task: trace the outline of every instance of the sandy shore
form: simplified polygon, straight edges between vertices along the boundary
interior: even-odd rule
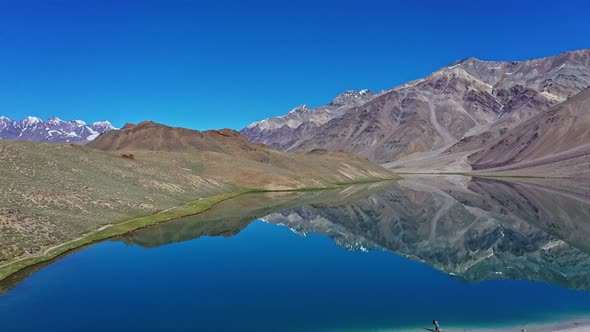
[[[466,328],[443,328],[443,331],[448,332],[468,332],[466,331],[475,332],[520,332],[524,331],[529,332],[590,332],[590,318],[584,318],[580,319],[574,319],[563,322],[557,323],[537,324],[539,325],[532,324],[525,326],[504,327],[498,328],[476,328],[472,329]]]
[[[441,321],[441,327],[443,332],[520,332],[524,331],[529,332],[590,332],[590,318],[584,317],[586,318],[574,319],[567,319],[562,322],[552,323],[533,323],[520,325],[496,327],[485,327],[477,328],[450,326],[445,326],[443,321]],[[404,328],[379,328],[366,330],[361,328],[358,332],[434,332],[431,324],[430,326],[426,324],[422,327]],[[349,332],[352,330],[344,330],[337,329],[333,330],[329,332]]]
[[[565,323],[534,326],[529,328],[524,328],[528,332],[551,332],[556,331],[571,332],[575,332],[590,331],[590,320],[585,320],[583,321],[578,321],[569,322]],[[515,329],[511,331],[522,331],[522,329]]]

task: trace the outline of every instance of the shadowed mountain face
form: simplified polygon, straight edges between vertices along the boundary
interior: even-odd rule
[[[264,134],[252,133],[250,129],[261,125],[253,124],[241,132],[255,143],[259,141],[286,150],[313,148],[341,149],[353,152],[380,163],[387,163],[406,157],[411,160],[424,157],[423,154],[462,153],[476,150],[528,119],[574,96],[590,86],[590,50],[581,50],[535,60],[507,62],[484,61],[472,58],[459,61],[437,71],[426,77],[395,88],[372,98],[359,106],[353,106],[311,130],[305,123],[286,125],[279,124],[263,129]],[[456,168],[468,169],[469,165],[460,165],[460,158],[454,158]],[[407,164],[403,163],[389,166],[399,168]],[[298,131],[306,133],[299,136]]]
[[[318,233],[330,237],[339,245],[349,250],[368,250],[379,248],[421,261],[441,271],[472,281],[492,279],[520,279],[537,280],[577,289],[590,289],[590,246],[587,239],[590,234],[590,215],[589,186],[550,183],[546,181],[505,181],[456,177],[405,178],[397,183],[368,187],[350,187],[343,190],[312,193],[294,193],[259,196],[255,194],[224,203],[204,214],[142,230],[125,237],[125,243],[152,247],[197,238],[203,235],[235,235],[257,217],[269,223],[286,226],[298,234]]]

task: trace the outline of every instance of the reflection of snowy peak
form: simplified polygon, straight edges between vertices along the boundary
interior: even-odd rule
[[[4,116],[0,116],[0,139],[13,140],[21,140],[50,143],[85,143],[93,140],[102,133],[116,128],[109,121],[102,121],[87,125],[84,121],[78,120],[68,121],[64,121],[56,117],[52,117],[43,122],[40,118],[30,116],[22,120],[12,120]]]
[[[348,250],[357,250],[366,251],[376,248],[375,244],[361,236],[350,233],[343,225],[332,222],[319,214],[315,208],[308,207],[304,207],[292,208],[265,216],[262,220],[268,223],[275,224],[289,228],[292,232],[301,236],[306,236],[310,233],[319,233],[329,236],[338,245]]]

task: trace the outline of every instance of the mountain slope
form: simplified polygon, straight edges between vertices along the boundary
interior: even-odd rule
[[[253,142],[266,144],[274,148],[282,150],[290,150],[296,145],[299,140],[316,134],[319,127],[329,121],[342,115],[351,108],[361,105],[371,100],[377,96],[374,92],[367,90],[360,90],[358,91],[348,90],[335,97],[329,104],[312,109],[305,105],[301,105],[293,109],[285,115],[267,119],[253,123],[239,132]]]
[[[393,176],[391,172],[367,160],[342,151],[308,150],[293,154],[277,151],[264,146],[254,144],[232,129],[213,130],[201,132],[187,129],[170,127],[152,122],[145,122],[122,130],[106,132],[86,146],[109,152],[124,154],[132,153],[136,159],[156,160],[195,170],[201,174],[243,187],[274,189],[283,189],[318,186],[325,186],[329,183],[355,181],[380,178],[389,178]]]
[[[35,117],[28,117],[22,120],[12,120],[6,117],[0,116],[0,139],[13,140],[21,140],[50,143],[85,143],[94,139],[100,134],[107,131],[115,129],[110,122],[106,121],[96,122],[92,124],[88,125],[84,122],[79,120],[69,121],[64,121],[56,117],[49,118],[45,121]]]
[[[507,62],[486,61],[470,58],[459,61],[441,69],[426,77],[395,88],[372,99],[362,105],[350,108],[341,115],[300,136],[287,137],[293,130],[281,134],[267,142],[287,151],[308,148],[344,149],[381,163],[412,160],[427,154],[439,155],[444,152],[469,152],[496,138],[520,123],[562,102],[590,86],[590,50],[581,50],[535,60]],[[286,145],[277,142],[289,139],[295,140]],[[392,163],[390,167],[400,167],[399,163]]]
[[[550,169],[552,164],[559,169],[559,164],[569,160],[588,169],[584,173],[590,177],[590,126],[590,89],[587,89],[574,97],[544,113],[538,115],[528,120],[507,132],[495,141],[469,157],[474,170],[507,170],[522,169],[537,166],[544,166]]]

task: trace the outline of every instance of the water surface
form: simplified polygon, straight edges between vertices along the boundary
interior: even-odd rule
[[[83,249],[49,264],[26,271],[1,285],[5,292],[0,298],[0,321],[5,331],[335,331],[424,330],[434,318],[449,327],[529,326],[536,323],[590,316],[590,220],[590,207],[584,186],[538,181],[504,181],[485,179],[427,177],[405,179],[400,182],[348,187],[342,190],[300,193],[254,194],[227,201],[202,214],[149,228]]]

